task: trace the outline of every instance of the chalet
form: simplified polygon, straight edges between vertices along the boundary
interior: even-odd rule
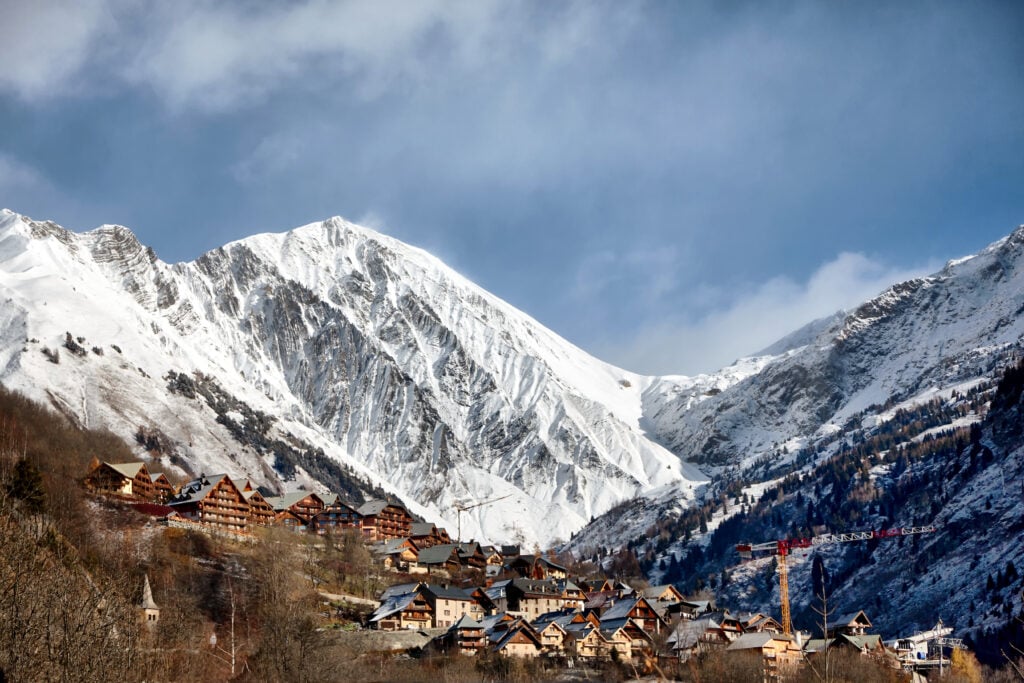
[[[564,627],[567,633],[567,650],[580,659],[593,660],[605,657],[609,652],[611,646],[602,634],[599,628],[589,621],[569,623]]]
[[[476,569],[483,569],[486,565],[486,558],[482,551],[481,547],[477,542],[458,543],[458,552],[461,564],[465,567]]]
[[[278,522],[291,526],[287,520],[296,519],[301,522],[302,526],[308,528],[314,515],[324,509],[324,503],[318,494],[306,491],[294,491],[280,496],[266,498],[267,502],[274,510]]]
[[[566,608],[570,608],[581,611],[586,601],[586,596],[582,588],[574,582],[568,579],[556,580],[556,584],[562,592],[563,603]]]
[[[249,490],[243,490],[242,495],[249,505],[250,524],[261,526],[266,526],[272,524],[275,520],[275,512],[264,496],[259,491],[250,488]]]
[[[324,496],[332,501],[328,504],[325,500],[325,507],[311,516],[310,523],[310,530],[319,535],[343,533],[347,529],[359,530],[361,526],[361,517],[356,509],[340,500],[336,494],[326,494]]]
[[[491,615],[498,612],[497,606],[491,599],[489,595],[484,588],[476,587],[469,591],[471,597],[480,607],[484,615]]]
[[[715,603],[710,600],[686,600],[684,599],[670,609],[670,613],[678,613],[682,619],[694,619],[710,612],[714,612],[716,609]]]
[[[718,648],[725,648],[742,635],[742,624],[725,611],[707,613],[695,619],[682,619],[672,628],[666,641],[669,650],[682,661],[686,661],[690,656]]]
[[[141,501],[153,501],[155,497],[155,488],[144,462],[120,463],[100,462],[95,456],[90,464],[90,468],[84,482],[87,489],[98,494],[119,496]]]
[[[208,476],[202,475],[198,478],[184,484],[176,495],[168,501],[168,506],[181,517],[206,524],[222,530],[240,533],[244,533],[248,530],[249,520],[249,504],[235,485],[226,474]]]
[[[440,573],[444,575],[449,575],[460,570],[462,565],[457,546],[453,544],[442,544],[420,550],[417,557],[415,568],[430,574]]]
[[[609,656],[622,661],[630,661],[635,657],[640,657],[645,650],[649,651],[652,646],[651,638],[629,618],[610,621],[601,621],[600,632],[607,644]]]
[[[670,584],[654,586],[643,589],[640,593],[651,602],[657,601],[675,604],[684,601],[684,597],[680,591]]]
[[[786,677],[787,673],[795,669],[803,658],[801,647],[792,636],[767,632],[742,634],[724,650],[731,655],[748,653],[758,655],[762,663],[765,681],[779,681]]]
[[[371,541],[384,540],[395,538],[408,538],[411,534],[411,526],[413,519],[409,512],[401,505],[381,500],[372,500],[365,503],[357,509],[360,519],[360,527],[364,536]]]
[[[521,619],[517,619],[507,622],[501,622],[499,626],[490,631],[488,634],[490,651],[502,656],[525,658],[535,658],[541,654],[543,647],[539,636],[529,624]]]
[[[164,503],[170,499],[175,493],[174,487],[164,473],[150,473],[150,477],[153,486],[154,492],[152,501],[158,503]]]
[[[399,570],[407,570],[416,564],[420,551],[409,538],[392,539],[374,544],[370,549],[372,554],[383,563],[384,567]]]
[[[534,621],[532,625],[539,636],[541,641],[543,653],[549,656],[556,656],[565,654],[570,645],[570,638],[566,627],[557,620],[549,621]]]
[[[830,637],[835,637],[841,634],[853,636],[862,636],[867,635],[868,630],[872,628],[872,624],[866,615],[863,610],[856,612],[845,614],[830,622],[828,631]]]
[[[413,522],[410,526],[410,531],[409,538],[421,549],[443,544],[450,544],[451,540],[446,530],[432,523],[426,522]]]
[[[756,632],[762,632],[783,633],[782,625],[775,619],[769,615],[765,615],[760,613],[752,613],[745,615],[738,615],[739,620],[741,621],[743,630],[747,633]]]
[[[634,599],[623,599],[613,605],[601,614],[600,619],[602,624],[613,622],[628,618],[635,622],[646,632],[652,635],[660,633],[667,628],[667,624],[652,607],[645,597],[640,596]]]
[[[508,605],[510,610],[522,613],[527,619],[532,620],[545,613],[565,608],[566,599],[562,590],[556,582],[552,581],[517,578],[508,583],[507,590]]]
[[[472,656],[480,654],[487,646],[488,640],[482,624],[469,616],[464,616],[451,626],[447,632],[435,639],[434,646],[443,652]]]
[[[541,580],[548,579],[554,580],[567,578],[568,572],[564,567],[542,556],[526,555],[520,555],[506,562],[506,568],[524,578]]]
[[[820,654],[826,646],[830,649],[845,649],[854,651],[867,655],[885,656],[890,653],[878,634],[852,635],[840,633],[833,638],[825,639],[809,639],[804,647],[805,656],[812,657]]]
[[[381,595],[381,603],[369,618],[369,627],[384,630],[424,629],[433,627],[433,609],[425,596],[422,584],[402,584],[388,589]]]
[[[422,589],[422,593],[430,607],[434,617],[433,628],[448,628],[452,626],[464,616],[469,616],[475,619],[485,618],[483,608],[474,600],[470,593],[460,588],[446,585],[427,585]]]

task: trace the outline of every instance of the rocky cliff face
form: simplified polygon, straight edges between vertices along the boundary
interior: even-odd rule
[[[819,322],[812,337],[799,346],[784,345],[772,349],[777,354],[766,358],[761,370],[728,387],[695,397],[691,388],[670,377],[653,383],[644,396],[645,413],[655,437],[681,456],[706,465],[741,465],[768,454],[796,450],[816,437],[839,429],[851,415],[892,398],[910,397],[931,387],[950,386],[987,373],[992,357],[1024,340],[1024,228],[973,257],[952,263],[934,276],[900,283],[846,315]]]
[[[194,470],[223,470],[253,477],[277,488],[316,484],[309,468],[281,462],[318,449],[369,485],[382,484],[424,514],[457,527],[455,504],[508,496],[463,516],[464,535],[543,542],[567,535],[619,501],[664,486],[691,491],[704,477],[647,437],[640,427],[640,395],[648,380],[597,361],[462,278],[425,253],[336,218],[279,235],[259,235],[210,252],[192,263],[165,265],[124,227],[106,226],[81,235],[5,213],[0,254],[5,315],[22,323],[4,338],[8,361],[2,381],[59,406],[75,420],[105,423],[124,435],[160,432],[177,462]],[[237,410],[168,388],[168,374],[214,384],[241,407]],[[50,362],[30,340],[57,348],[67,331],[88,346],[102,340],[106,352]],[[266,445],[296,444],[290,451]]]
[[[856,310],[811,324],[763,352],[711,375],[649,378],[618,369],[589,356],[419,250],[337,218],[278,234],[259,235],[226,245],[190,263],[165,264],[125,227],[105,226],[81,235],[4,210],[0,215],[0,381],[50,403],[79,423],[109,427],[182,470],[231,472],[279,489],[327,486],[357,493],[379,486],[402,498],[414,511],[471,537],[546,543],[578,531],[588,520],[637,495],[684,509],[709,479],[692,462],[708,471],[785,461],[800,448],[838,430],[866,407],[979,377],[1024,335],[1024,230],[932,276],[896,286]],[[500,498],[498,502],[457,517],[456,505]]]

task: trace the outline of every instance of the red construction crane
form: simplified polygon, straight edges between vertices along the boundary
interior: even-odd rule
[[[778,560],[782,622],[784,633],[791,634],[792,628],[789,599],[787,557],[791,550],[849,542],[892,538],[934,532],[937,528],[933,526],[919,526],[834,534],[824,534],[806,538],[795,538],[752,544],[739,544],[735,547],[742,559],[750,559],[754,552],[764,551],[777,556]]]

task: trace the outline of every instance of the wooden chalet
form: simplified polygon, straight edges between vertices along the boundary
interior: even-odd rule
[[[680,591],[670,584],[644,588],[640,593],[651,602],[665,602],[674,604],[682,602],[685,598]]]
[[[97,494],[121,497],[139,501],[154,502],[156,491],[144,462],[118,463],[101,462],[95,456],[90,464],[89,471],[85,478],[84,483],[87,489]]]
[[[600,617],[601,623],[612,622],[623,619],[630,619],[637,623],[644,631],[651,635],[658,634],[667,628],[667,624],[643,595],[632,599],[623,599],[617,602],[602,613]]]
[[[361,518],[356,509],[340,500],[337,496],[332,494],[333,502],[329,504],[325,503],[325,507],[312,515],[310,522],[310,530],[319,535],[343,533],[346,529],[359,530],[361,525]]]
[[[484,569],[486,565],[486,558],[482,551],[481,547],[477,542],[458,543],[458,552],[461,564],[465,567],[476,569]]]
[[[227,531],[245,533],[249,525],[249,504],[227,474],[203,476],[184,484],[176,495],[168,502],[168,506],[181,517],[206,524]]]
[[[566,569],[549,559],[542,556],[526,555],[520,555],[509,560],[506,564],[508,570],[515,573],[524,578],[542,580],[546,579],[557,580],[567,578],[568,574]]]
[[[175,493],[174,487],[164,473],[150,473],[150,476],[154,491],[152,501],[159,504],[167,502]]]
[[[242,495],[249,505],[250,523],[259,526],[267,526],[274,523],[276,515],[272,507],[263,495],[257,490],[242,491]]]
[[[535,658],[541,655],[543,647],[539,636],[529,624],[521,619],[516,619],[510,622],[502,622],[501,627],[493,630],[489,633],[490,651],[501,656],[523,658]]]
[[[287,526],[291,526],[288,520],[295,519],[301,522],[301,526],[308,528],[314,515],[323,510],[324,506],[322,498],[316,493],[305,491],[295,491],[280,496],[267,498],[266,500],[274,510],[277,520]]]
[[[395,538],[406,538],[410,536],[413,519],[409,512],[401,505],[381,500],[372,500],[365,503],[357,509],[360,519],[360,527],[365,538],[372,541],[385,540]]]
[[[422,588],[422,592],[433,613],[433,628],[450,628],[464,616],[469,616],[475,620],[482,619],[484,615],[483,608],[475,601],[470,593],[460,588],[446,585],[428,585]]]
[[[760,613],[753,613],[739,617],[744,631],[748,633],[755,632],[763,632],[782,633],[783,631],[781,624],[771,616]]]
[[[798,666],[803,658],[802,649],[792,636],[767,632],[742,634],[724,650],[730,655],[741,655],[747,653],[759,656],[763,670],[763,680],[773,682],[782,680]]]
[[[570,623],[564,627],[568,635],[567,650],[577,657],[584,660],[594,660],[606,657],[610,650],[610,644],[602,634],[599,628],[588,620]]]
[[[460,570],[462,566],[458,548],[455,544],[442,544],[423,549],[419,551],[415,566],[417,570],[424,571],[429,574],[436,574],[449,575]]]
[[[422,584],[402,584],[388,589],[382,594],[380,604],[369,618],[369,627],[384,630],[423,629],[431,628],[434,622],[433,610],[424,593]]]
[[[842,615],[829,623],[829,637],[835,637],[841,634],[853,636],[863,636],[868,634],[868,630],[873,627],[870,621],[863,610]]]
[[[681,661],[685,661],[694,655],[714,649],[725,648],[737,639],[743,632],[742,624],[726,612],[710,612],[694,619],[680,619],[670,631],[666,644],[671,652]]]
[[[476,656],[486,649],[488,640],[482,624],[469,616],[463,616],[460,620],[450,627],[448,631],[433,641],[434,647],[449,654],[458,654],[468,656]]]
[[[410,526],[410,531],[409,538],[421,549],[434,546],[435,545],[450,544],[451,540],[446,530],[429,522],[413,522]]]
[[[410,538],[402,538],[378,542],[370,548],[372,554],[387,568],[418,573],[413,569],[417,562],[420,551]]]

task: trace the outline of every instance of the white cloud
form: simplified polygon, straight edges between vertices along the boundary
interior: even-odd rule
[[[695,320],[660,320],[641,326],[626,344],[600,350],[598,355],[624,368],[651,374],[693,374],[715,370],[741,357],[752,354],[812,321],[855,306],[875,296],[892,284],[923,275],[936,269],[934,263],[923,268],[904,269],[888,267],[858,253],[842,253],[833,260],[823,265],[803,284],[781,275],[737,294],[732,301]]]
[[[433,0],[399,4],[369,0],[328,1],[310,0],[300,3],[270,3],[259,10],[237,3],[215,4],[198,0],[168,4],[159,20],[147,22],[152,33],[124,73],[129,82],[152,87],[175,107],[192,106],[211,110],[228,109],[274,91],[290,80],[315,75],[324,87],[337,87],[339,76],[354,76],[363,97],[374,97],[396,80],[417,78],[421,68],[419,53],[443,45],[457,53],[469,51],[473,60],[482,56],[480,32],[490,25],[495,5],[489,2],[444,2]]]
[[[0,50],[0,92],[8,91],[25,100],[40,100],[78,87],[75,78],[96,49],[97,42],[111,25],[112,17],[104,0],[35,0],[31,2],[5,2],[0,10],[3,26]]]

